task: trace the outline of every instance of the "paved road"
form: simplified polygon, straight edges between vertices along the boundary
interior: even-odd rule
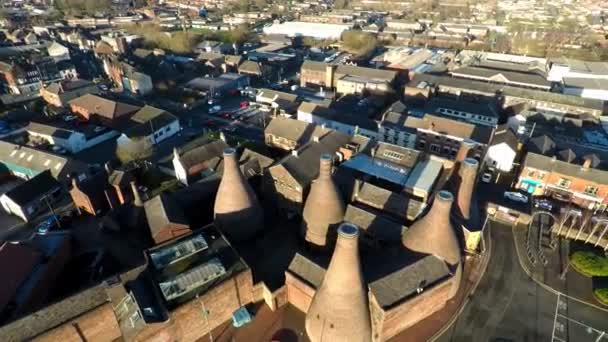
[[[565,309],[559,308],[557,295],[534,282],[521,268],[515,247],[511,226],[489,222],[492,244],[492,254],[488,268],[470,302],[457,320],[437,341],[441,342],[454,341],[480,342],[497,341],[567,341],[578,342],[597,341],[603,331],[608,331],[608,312],[604,312],[583,304],[559,297],[566,302]],[[599,340],[608,342],[608,338]],[[589,333],[586,327],[591,327]]]

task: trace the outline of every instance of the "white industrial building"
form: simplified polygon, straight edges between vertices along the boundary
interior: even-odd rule
[[[263,29],[265,34],[277,34],[286,35],[291,37],[298,36],[303,36],[312,37],[318,39],[339,39],[344,31],[350,30],[353,26],[350,24],[331,24],[323,23],[301,22],[291,21],[293,22],[276,23]]]

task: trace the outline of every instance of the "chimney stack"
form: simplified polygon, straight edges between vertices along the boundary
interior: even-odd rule
[[[235,148],[226,148],[224,151],[224,163],[223,174],[215,200],[214,209],[215,224],[230,239],[236,241],[243,241],[253,236],[262,228],[263,216],[262,209],[253,190],[243,175],[240,169]]]
[[[136,207],[143,207],[143,203],[144,204],[142,200],[138,189],[135,181],[131,181],[130,183],[131,189],[133,193],[134,202],[133,202]]]
[[[331,64],[327,64],[326,67],[325,82],[325,86],[329,88],[331,88],[333,87],[333,83],[335,71],[336,69],[336,65]]]
[[[319,174],[317,179],[313,182],[303,210],[303,228],[305,239],[312,244],[319,247],[326,247],[334,240],[335,234],[335,227],[344,220],[345,208],[344,201],[335,183],[332,178],[332,156],[329,154],[323,154],[320,158]]]
[[[367,293],[362,275],[358,245],[359,230],[354,224],[344,223],[339,227],[337,242],[328,268],[321,284],[314,296],[306,316],[305,325],[307,334],[311,342],[331,341],[340,342],[371,342],[371,323]]]
[[[407,230],[403,236],[402,241],[405,247],[414,252],[425,254],[433,255],[442,259],[452,266],[459,265],[461,258],[460,244],[450,220],[450,213],[454,198],[451,192],[443,190],[437,194],[430,210],[425,216],[417,221]]]
[[[460,216],[468,221],[471,215],[470,211],[473,193],[479,164],[478,161],[472,158],[466,158],[460,164],[458,174],[459,182],[457,182],[458,186],[457,192],[457,208]]]
[[[583,165],[582,165],[584,169],[588,169],[591,167],[592,159],[592,158],[588,157],[588,156],[584,158],[584,160]]]
[[[462,161],[468,157],[469,157],[470,153],[471,150],[476,146],[476,142],[470,139],[466,139],[461,142],[461,144],[459,150],[455,158],[455,161]]]

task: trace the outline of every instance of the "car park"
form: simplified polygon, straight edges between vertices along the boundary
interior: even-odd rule
[[[518,192],[505,192],[504,195],[504,197],[510,200],[517,202],[524,203],[528,203],[528,196],[525,195]]]

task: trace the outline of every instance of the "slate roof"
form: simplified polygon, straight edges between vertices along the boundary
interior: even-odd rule
[[[326,270],[314,262],[302,255],[297,252],[288,267],[288,271],[293,274],[298,276],[302,280],[303,280],[311,286],[316,289],[320,286],[323,280]]]
[[[416,219],[425,207],[425,203],[405,196],[377,186],[369,183],[363,183],[358,190],[355,197],[354,202],[364,204],[370,207],[387,213],[398,218],[412,220]]]
[[[527,148],[529,152],[532,152],[542,154],[546,154],[552,151],[556,146],[555,142],[547,135],[542,135],[530,139],[527,144]]]
[[[381,307],[385,308],[393,306],[407,299],[416,295],[419,287],[428,288],[442,281],[451,275],[446,263],[433,255],[429,255],[411,264],[370,283],[369,288],[372,293]]]
[[[244,73],[258,75],[262,75],[263,71],[262,70],[262,66],[257,62],[248,60],[241,63],[238,67],[239,74],[240,73]]]
[[[44,124],[34,122],[30,122],[30,124],[26,127],[26,131],[31,134],[31,133],[35,133],[43,135],[47,135],[53,137],[66,140],[70,138],[73,132],[68,130]]]
[[[178,120],[176,116],[164,110],[147,105],[146,105],[131,116],[128,121],[126,121],[119,127],[128,137],[141,137],[151,135],[153,131],[166,126]]]
[[[304,187],[308,185],[318,176],[319,168],[319,162],[321,155],[326,154],[334,155],[339,148],[350,141],[350,136],[341,133],[336,131],[331,131],[320,138],[318,142],[312,141],[297,149],[297,157],[292,154],[285,157],[271,168],[282,166],[300,185]]]
[[[608,184],[608,171],[606,171],[590,168],[587,169],[578,164],[565,162],[548,156],[529,152],[526,156],[522,166],[529,167],[550,172],[554,171],[569,177],[577,178],[600,184]]]
[[[570,163],[574,162],[577,157],[575,152],[568,148],[558,152],[557,155],[559,156],[560,160]]]
[[[22,243],[4,242],[0,247],[0,279],[2,279],[2,286],[0,286],[0,313],[2,313],[17,291],[30,274],[33,269],[38,263],[42,255],[40,252],[28,245]],[[4,334],[0,335],[4,338]]]
[[[272,100],[280,99],[291,102],[295,102],[297,101],[299,96],[297,94],[293,94],[274,90],[265,88],[262,88],[258,90],[257,96],[265,98]]]
[[[602,79],[580,78],[576,78],[564,77],[563,82],[566,87],[571,87],[587,89],[597,89],[604,90],[608,89],[608,79]]]
[[[159,233],[168,225],[171,224],[183,225],[188,226],[188,222],[182,210],[170,194],[162,193],[145,202],[144,207],[147,220],[152,237],[156,236]]]
[[[312,140],[314,136],[321,137],[327,135],[331,130],[318,125],[307,123],[303,121],[281,117],[277,117],[272,120],[265,129],[264,133],[284,138],[291,141],[295,141],[300,145]]]
[[[47,170],[26,181],[16,186],[4,194],[14,202],[20,206],[24,206],[33,201],[41,198],[41,195],[61,186],[56,179],[52,177],[51,172]]]
[[[349,204],[346,209],[344,221],[355,224],[360,228],[375,238],[386,242],[401,243],[402,234],[408,229],[405,226],[391,219],[380,214],[375,213],[354,205]]]
[[[542,75],[502,70],[495,70],[486,68],[471,66],[465,66],[452,71],[451,74],[457,77],[470,77],[483,78],[493,82],[504,83],[516,83],[529,86],[546,88],[549,89],[551,85]]]
[[[499,126],[495,132],[491,144],[493,146],[503,144],[503,143],[510,147],[513,151],[517,151],[518,143],[518,138],[512,130],[505,126]]]

